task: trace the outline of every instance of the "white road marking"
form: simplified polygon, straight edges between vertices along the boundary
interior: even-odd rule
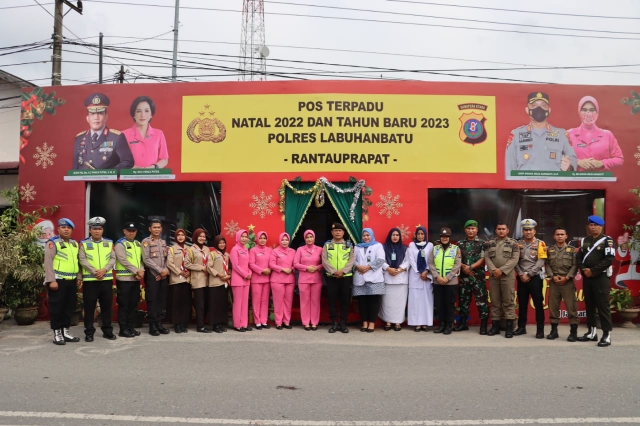
[[[191,424],[253,425],[270,426],[463,426],[486,425],[545,425],[550,424],[557,425],[598,423],[621,424],[640,424],[640,417],[629,417],[557,418],[519,419],[454,420],[426,420],[404,421],[323,421],[301,420],[262,420],[228,419],[178,417],[112,415],[94,414],[45,412],[0,411],[0,417],[18,417],[27,418],[50,419],[93,420],[101,421]]]

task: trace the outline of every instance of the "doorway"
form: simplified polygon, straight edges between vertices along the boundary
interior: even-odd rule
[[[332,223],[341,221],[337,212],[331,203],[328,198],[322,207],[317,207],[312,203],[307,212],[292,242],[291,247],[295,249],[305,244],[303,237],[304,231],[310,229],[314,231],[316,238],[316,245],[321,246],[327,241],[332,239],[330,228]],[[349,239],[348,233],[344,239]]]

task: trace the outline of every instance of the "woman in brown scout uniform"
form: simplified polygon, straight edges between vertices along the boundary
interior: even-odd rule
[[[190,272],[185,265],[185,260],[188,256],[188,248],[185,244],[186,240],[186,232],[182,229],[177,229],[174,234],[175,240],[175,244],[169,248],[169,253],[167,259],[167,267],[170,271],[169,284],[172,288],[172,316],[174,327],[176,333],[186,333],[189,320],[191,316],[191,297]]]
[[[225,326],[228,320],[228,303],[227,288],[231,277],[229,267],[229,256],[226,252],[226,240],[221,234],[214,238],[213,245],[214,249],[211,252],[209,260],[207,264],[208,277],[207,300],[207,311],[209,322],[214,332],[218,333],[227,332]]]
[[[208,333],[213,332],[205,326],[205,302],[207,295],[208,278],[207,265],[210,258],[210,249],[204,245],[206,241],[206,235],[204,229],[198,228],[192,233],[192,240],[193,244],[189,249],[188,255],[185,261],[185,267],[191,271],[191,286],[194,295],[197,327],[197,332]]]

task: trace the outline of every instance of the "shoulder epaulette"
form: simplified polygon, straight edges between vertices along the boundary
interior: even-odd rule
[[[118,243],[125,243],[123,242],[127,239],[124,237],[121,238],[116,241],[116,245]]]
[[[103,241],[106,242],[113,242],[112,240],[107,238],[103,238]]]
[[[110,127],[109,131],[117,135],[121,135],[122,132],[118,130],[112,129]]]
[[[47,241],[48,242],[55,242],[61,238],[58,236],[54,236]]]
[[[86,129],[85,131],[82,131],[77,134],[76,137],[78,137],[85,134],[86,133]]]
[[[89,237],[84,239],[83,238],[80,242],[92,241],[91,240],[91,238]]]

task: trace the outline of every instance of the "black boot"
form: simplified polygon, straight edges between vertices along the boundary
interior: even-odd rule
[[[332,321],[332,325],[329,329],[328,332],[330,333],[334,333],[339,330],[339,327],[337,321]]]
[[[168,334],[171,332],[163,326],[161,321],[157,321],[156,323],[156,327],[159,333],[164,334]]]
[[[435,328],[434,333],[443,333],[445,329],[445,325],[444,322],[441,322],[440,326],[436,329]]]
[[[160,334],[160,333],[157,328],[155,323],[151,322],[149,324],[149,334],[153,336],[159,336]]]
[[[340,324],[340,331],[343,333],[349,333],[349,331],[346,324],[346,321],[342,321]]]
[[[469,328],[467,324],[467,317],[465,316],[461,316],[459,325],[454,328],[453,327],[453,331],[457,331],[455,332],[469,330]]]
[[[598,328],[589,326],[588,331],[587,333],[586,333],[582,336],[578,338],[577,337],[577,341],[584,342],[593,341],[597,341],[598,338],[597,333],[597,329]]]
[[[481,318],[481,322],[479,334],[482,335],[487,335],[487,325],[488,319],[486,318],[482,319]]]
[[[525,335],[527,334],[526,327],[526,325],[522,326],[518,326],[518,327],[513,334],[514,336]]]
[[[505,338],[512,338],[514,334],[513,329],[513,320],[506,320],[506,327],[505,334]]]
[[[490,330],[489,330],[487,334],[490,336],[499,335],[500,333],[500,328],[499,321],[492,321],[492,325]]]
[[[451,322],[449,322],[445,324],[445,327],[443,333],[445,335],[450,335],[452,332],[453,323]]]
[[[551,340],[559,338],[558,329],[558,324],[553,324],[552,322],[551,327],[551,331],[549,335],[547,335],[547,339]]]
[[[174,327],[174,332],[177,334],[182,333],[182,330],[181,325],[177,324]]]
[[[536,335],[535,334],[536,339],[543,339],[544,337],[544,324],[537,324],[537,328]]]
[[[129,329],[127,324],[119,324],[119,332],[118,334],[120,337],[131,338],[135,337],[133,333],[131,333]]]
[[[135,336],[140,336],[140,332],[134,328],[132,324],[128,324],[128,328],[131,333]]]
[[[577,329],[578,325],[576,324],[571,324],[570,327],[570,333],[567,339],[567,341],[572,342],[576,342],[577,340]]]
[[[600,347],[606,347],[611,345],[610,332],[608,331],[603,331],[603,335],[601,339],[597,345]]]

